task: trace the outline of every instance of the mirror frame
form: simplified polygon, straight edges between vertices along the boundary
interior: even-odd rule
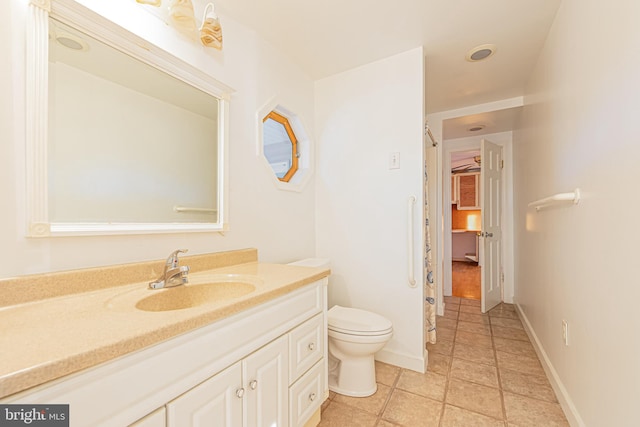
[[[299,157],[298,142],[294,132],[289,122],[288,118],[275,111],[272,111],[263,118],[263,130],[264,128],[264,123],[269,119],[270,119],[282,125],[286,132],[292,147],[291,166],[283,177],[277,177],[280,181],[289,182],[298,170]],[[263,153],[264,151],[264,132],[263,134]]]
[[[179,59],[73,0],[30,0],[28,9],[26,43],[26,174],[27,196],[27,236],[32,237],[160,233],[183,232],[225,232],[228,228],[228,153],[229,103],[233,90],[197,68]],[[218,194],[217,199],[218,221],[211,223],[50,223],[48,214],[48,42],[50,17],[80,30],[121,51],[195,87],[219,99],[218,132]]]
[[[273,97],[257,110],[255,118],[256,146],[256,154],[259,158],[259,163],[261,163],[266,174],[279,190],[298,192],[302,192],[311,179],[313,174],[313,159],[314,147],[313,142],[308,133],[306,124],[300,114],[295,113],[281,104],[276,97]],[[263,130],[264,118],[268,116],[272,111],[287,119],[297,141],[296,146],[298,164],[297,169],[292,175],[288,181],[284,181],[277,177],[264,154],[264,134]]]

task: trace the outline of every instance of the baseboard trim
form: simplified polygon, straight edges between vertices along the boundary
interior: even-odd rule
[[[540,360],[547,376],[570,425],[577,427],[584,427],[586,426],[579,414],[568,392],[555,369],[524,312],[519,304],[515,304],[515,306],[524,326],[526,332],[529,337]]]
[[[422,373],[426,373],[428,358],[428,353],[426,349],[420,359],[414,356],[385,349],[383,349],[375,354],[375,359],[381,362]]]

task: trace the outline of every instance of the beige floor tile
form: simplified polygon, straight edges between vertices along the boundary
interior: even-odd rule
[[[473,323],[469,322],[459,321],[458,324],[458,331],[470,332],[485,335],[491,335],[491,330],[490,326],[482,323]]]
[[[482,314],[481,309],[479,306],[461,305],[460,306],[460,312],[464,312],[474,314]]]
[[[435,353],[428,353],[428,363],[427,370],[441,375],[447,375],[451,364],[451,357],[450,357]]]
[[[496,366],[496,362],[494,352],[491,347],[470,345],[463,343],[456,343],[454,348],[453,357],[479,363]]]
[[[437,341],[436,344],[427,343],[427,351],[437,353],[449,356],[452,354],[454,345],[452,341],[441,340],[440,337],[437,337]]]
[[[489,316],[481,314],[475,314],[463,312],[459,314],[458,320],[461,321],[476,323],[480,323],[488,325],[490,324]]]
[[[462,298],[460,301],[460,304],[463,305],[478,307],[482,306],[480,300],[470,299],[466,298]]]
[[[438,426],[443,403],[396,389],[393,393],[385,410],[382,417],[385,420],[405,426],[419,426],[423,427]]]
[[[456,330],[454,329],[444,328],[440,328],[438,322],[436,325],[437,328],[436,333],[436,339],[442,341],[444,340],[453,342],[454,338],[455,338]]]
[[[451,319],[456,319],[456,321],[458,317],[458,313],[457,309],[456,311],[448,309],[445,309],[444,311],[444,315],[443,317]],[[453,306],[456,307],[460,307],[458,306]],[[436,323],[437,325],[437,320]]]
[[[495,326],[518,329],[524,329],[522,324],[519,319],[510,319],[502,317],[491,317],[491,326]]]
[[[459,305],[460,303],[461,298],[453,296],[445,296],[444,299],[445,304],[452,304]]]
[[[498,388],[499,385],[496,367],[454,358],[452,362],[450,374],[452,378],[458,379]]]
[[[330,405],[321,413],[321,421],[317,427],[343,427],[347,426],[354,427],[374,427],[378,418],[374,415],[361,411],[340,403],[332,401]]]
[[[507,339],[506,338],[494,337],[493,339],[495,348],[496,350],[528,357],[537,357],[535,350],[531,343],[528,341],[522,341]]]
[[[446,403],[486,415],[499,419],[503,418],[502,406],[500,392],[498,389],[469,382],[451,379],[449,385],[446,397]]]
[[[493,310],[488,313],[490,317],[501,317],[510,319],[519,320],[519,317],[516,311],[506,310],[499,310],[493,311]]]
[[[445,388],[447,380],[446,376],[437,374],[432,372],[428,372],[424,374],[408,370],[403,369],[396,387],[403,390],[439,401],[443,401],[444,399]]]
[[[529,342],[529,338],[525,331],[521,329],[508,328],[497,326],[492,325],[492,331],[493,335],[497,337],[518,340],[525,341]]]
[[[400,425],[393,423],[392,423],[385,420],[380,420],[376,426],[377,427],[396,427]]]
[[[444,328],[451,329],[455,330],[457,327],[457,320],[448,318],[441,317],[436,319],[436,325],[438,329]]]
[[[505,392],[504,397],[505,408],[508,422],[521,427],[536,427],[543,426],[547,427],[564,426],[569,426],[569,425],[559,404],[555,403],[545,402]]]
[[[516,307],[515,304],[501,303],[499,305],[495,307],[497,310],[506,311],[516,311]]]
[[[549,382],[545,376],[532,375],[524,374],[519,372],[506,369],[500,369],[500,382],[503,390],[528,397],[548,401],[553,403],[557,403],[556,396]]]
[[[544,376],[546,375],[538,359],[530,357],[522,356],[504,352],[496,351],[496,356],[499,370],[506,369],[526,374]]]
[[[378,384],[378,390],[374,395],[367,397],[351,397],[337,394],[332,401],[332,405],[335,401],[361,410],[374,415],[379,415],[391,390],[390,387],[383,384]],[[331,405],[327,408],[330,409]]]
[[[456,344],[461,343],[471,345],[481,346],[488,347],[492,347],[492,341],[490,336],[474,333],[462,331],[458,331],[455,338]]]
[[[450,405],[445,405],[444,413],[442,418],[441,427],[504,427],[504,422],[493,418]]]
[[[401,368],[391,365],[377,361],[375,363],[376,382],[389,386],[393,386],[395,383],[397,378],[400,373]]]

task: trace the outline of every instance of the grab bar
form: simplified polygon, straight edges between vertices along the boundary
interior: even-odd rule
[[[203,208],[188,207],[182,206],[174,206],[173,210],[176,212],[181,213],[196,213],[215,214],[217,213],[217,209]]]
[[[413,207],[416,201],[416,196],[410,195],[408,201],[408,274],[408,283],[410,287],[416,287],[416,282],[414,274],[414,259],[413,229]]]
[[[578,204],[580,200],[580,191],[577,187],[573,192],[567,193],[559,193],[552,196],[537,200],[528,204],[528,207],[535,207],[536,211],[538,211],[542,208],[548,206],[558,203],[567,202],[573,202],[573,204]]]

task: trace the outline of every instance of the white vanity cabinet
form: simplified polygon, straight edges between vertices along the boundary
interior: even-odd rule
[[[271,343],[189,391],[166,405],[168,427],[199,426],[226,426],[230,427],[247,426],[288,426],[288,360],[287,337],[284,336]]]
[[[189,426],[196,427],[213,426],[230,427],[243,425],[243,398],[244,390],[241,386],[242,382],[242,372],[241,363],[237,363],[192,389],[166,405],[167,415],[166,426]]]
[[[328,395],[327,373],[326,278],[274,298],[254,307],[150,347],[3,399],[2,403],[70,404],[70,421],[72,426],[87,426],[184,427],[204,425],[227,426],[302,427],[317,415],[322,403]]]
[[[164,407],[149,414],[142,419],[130,425],[130,427],[166,427],[166,412]]]

